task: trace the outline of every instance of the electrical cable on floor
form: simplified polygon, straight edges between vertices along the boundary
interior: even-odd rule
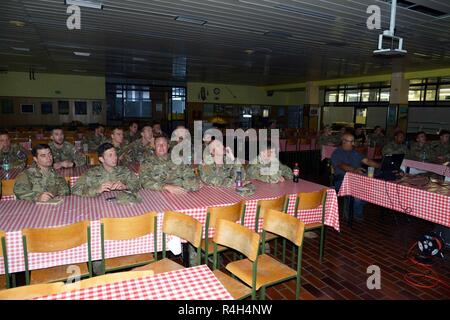
[[[447,288],[450,288],[450,285],[447,283],[450,283],[449,279],[444,280],[440,278],[438,273],[432,269],[432,265],[420,263],[411,255],[412,249],[416,246],[415,242],[408,251],[407,260],[409,262],[413,265],[411,266],[418,268],[421,273],[417,272],[409,272],[405,274],[403,278],[406,283],[419,288],[426,289],[430,289],[435,287],[440,284]],[[424,284],[417,281],[414,279],[422,279],[420,278],[431,280],[433,284]]]

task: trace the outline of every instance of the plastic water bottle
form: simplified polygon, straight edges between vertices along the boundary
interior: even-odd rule
[[[300,171],[298,163],[295,163],[294,167],[293,168],[293,182],[298,184],[299,180]]]
[[[425,162],[427,158],[426,153],[427,152],[423,151],[421,156],[422,162]]]
[[[9,175],[10,165],[9,160],[7,156],[6,155],[3,159],[3,163],[2,164],[3,170],[4,170],[6,175],[6,179],[9,179]]]
[[[242,173],[240,170],[236,172],[235,188],[238,189],[242,187]]]

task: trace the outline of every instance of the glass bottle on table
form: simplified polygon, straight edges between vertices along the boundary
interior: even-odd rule
[[[235,188],[238,189],[242,187],[242,173],[240,169],[237,171],[236,171]]]
[[[295,163],[294,167],[293,168],[293,182],[298,184],[299,180],[300,171],[298,163]]]

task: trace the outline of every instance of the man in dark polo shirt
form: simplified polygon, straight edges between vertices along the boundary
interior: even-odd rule
[[[337,192],[339,191],[341,185],[346,172],[360,173],[364,173],[364,169],[361,168],[361,164],[376,168],[379,168],[379,164],[365,157],[353,149],[355,141],[353,134],[349,133],[345,133],[341,139],[341,146],[335,149],[331,157],[331,162],[334,169],[334,185]],[[358,199],[354,199],[353,210],[355,219],[362,219],[365,202]]]

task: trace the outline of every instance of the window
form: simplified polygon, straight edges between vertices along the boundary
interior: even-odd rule
[[[438,99],[441,101],[450,101],[450,84],[448,85],[444,85],[440,86],[439,91],[439,95]]]
[[[2,114],[13,114],[14,112],[14,108],[13,101],[9,99],[2,99],[1,102],[1,110]]]
[[[385,101],[389,102],[390,100],[390,88],[382,88],[380,94],[380,101]]]
[[[425,100],[428,101],[435,101],[436,99],[436,85],[428,85],[427,88],[425,96]]]
[[[102,102],[100,101],[93,101],[92,104],[92,111],[93,115],[100,115],[102,111]]]
[[[424,90],[422,86],[417,86],[413,87],[410,87],[408,96],[408,100],[411,101],[421,101],[423,100],[423,96]]]
[[[85,101],[75,101],[75,115],[86,115],[87,113],[87,102]]]
[[[172,87],[172,110],[171,119],[174,120],[184,120],[185,106],[186,97],[185,94],[185,88],[178,87],[174,87],[173,89]],[[223,115],[223,110],[222,113]]]
[[[332,103],[336,103],[338,99],[338,91],[328,91],[330,92],[326,92],[325,98],[325,102]]]
[[[361,101],[364,102],[378,102],[379,98],[379,89],[364,89],[361,94]]]
[[[69,101],[58,101],[58,113],[61,115],[68,115],[69,113]]]
[[[345,102],[359,102],[360,98],[360,90],[356,89],[351,89],[353,90],[347,90],[345,93]]]
[[[21,104],[21,113],[34,113],[34,104]]]
[[[52,114],[53,112],[52,106],[52,102],[42,102],[41,105],[41,114]]]

